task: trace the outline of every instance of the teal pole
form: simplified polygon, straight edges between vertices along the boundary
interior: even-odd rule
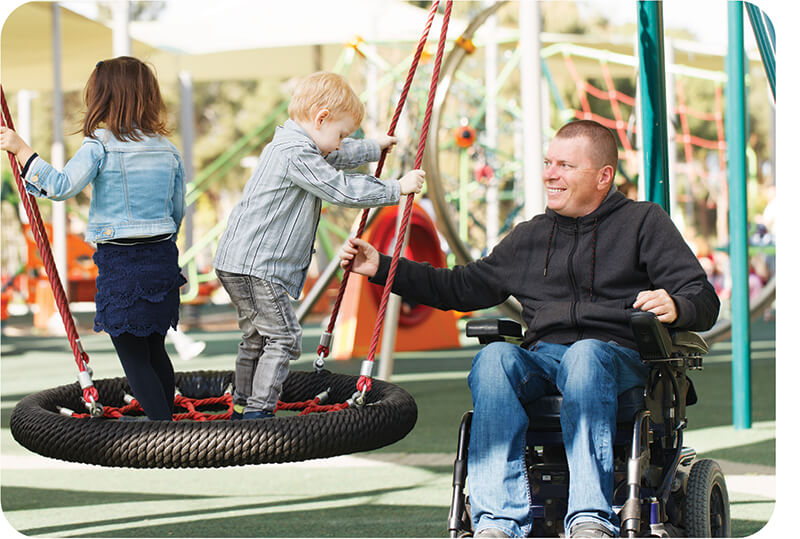
[[[668,146],[666,104],[666,82],[663,37],[662,1],[639,0],[638,5],[638,36],[642,117],[642,146],[644,161],[645,196],[647,200],[658,203],[669,213]]]
[[[773,99],[776,97],[776,80],[775,47],[774,34],[766,26],[765,21],[769,24],[771,29],[771,23],[766,15],[763,15],[760,9],[752,3],[746,2],[745,4],[762,60],[762,64],[766,73]]]
[[[726,96],[726,131],[728,162],[728,170],[730,249],[730,261],[732,277],[731,308],[732,353],[733,357],[732,375],[733,421],[736,429],[749,429],[751,424],[750,341],[749,294],[748,274],[747,197],[745,102],[745,59],[743,37],[743,8],[742,1],[728,1],[728,57],[726,65],[728,78]]]

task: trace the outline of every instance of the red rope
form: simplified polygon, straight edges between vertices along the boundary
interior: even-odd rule
[[[410,193],[407,198],[401,223],[397,238],[387,279],[384,287],[367,361],[373,362],[387,306],[409,222],[413,205],[414,194]],[[419,144],[415,162],[415,169],[419,169],[421,165],[431,120],[436,91],[438,85],[439,73],[444,53],[448,25],[452,8],[452,0],[447,0],[436,57],[432,75],[425,114],[423,121]],[[371,389],[371,377],[362,374],[357,383],[357,389],[363,393]]]
[[[406,99],[419,64],[419,60],[425,47],[436,12],[439,6],[439,0],[436,0],[431,6],[425,26],[420,37],[414,56],[408,69],[408,74],[395,109],[387,134],[392,136],[405,106]],[[350,268],[346,267],[336,297],[327,328],[320,339],[316,354],[322,359],[327,358],[330,351],[330,341],[342,304],[347,283],[350,278]],[[361,213],[361,219],[355,237],[360,238],[367,227],[367,220],[369,216],[369,207]],[[375,169],[375,177],[380,178],[389,148],[382,150],[380,159]]]
[[[579,74],[570,54],[564,54],[564,61],[578,92],[582,110],[574,110],[575,117],[579,119],[593,120],[610,129],[616,131],[623,147],[621,157],[627,160],[634,167],[637,159],[636,153],[626,131],[626,125],[620,107],[620,102],[634,108],[636,99],[616,89],[607,62],[601,61],[603,77],[608,90],[606,91],[598,88],[582,78]],[[587,94],[601,100],[609,101],[614,115],[614,119],[606,118],[591,109]]]
[[[387,134],[393,136],[401,114],[426,42],[440,1],[436,0],[432,5],[421,37],[419,41],[397,104]],[[326,358],[331,350],[327,343],[332,335],[342,302],[351,271],[349,267],[344,269],[344,273],[332,311],[326,331],[327,335],[324,334],[316,353],[322,358]],[[370,209],[365,209],[362,213],[361,220],[355,237],[361,237],[365,229]],[[379,178],[389,150],[385,148],[382,152],[376,168],[375,176]]]
[[[18,161],[9,151],[8,156],[23,206],[30,222],[32,231],[46,271],[47,277],[54,294],[56,304],[60,314],[80,373],[79,377],[83,390],[83,399],[86,404],[99,403],[99,394],[90,379],[87,366],[89,359],[81,344],[63,287],[56,266],[50,247],[46,231],[38,207],[33,197],[27,193],[20,173]],[[2,106],[2,124],[13,130],[14,126],[3,89],[0,84],[0,99]]]
[[[694,161],[694,146],[712,150],[717,150],[719,155],[720,169],[724,176],[725,168],[725,138],[722,109],[722,87],[718,84],[715,89],[715,112],[707,112],[699,111],[688,106],[686,102],[685,90],[682,82],[679,78],[676,82],[676,92],[678,100],[677,110],[681,126],[681,133],[676,134],[676,141],[683,145],[686,164],[686,174],[691,184],[698,174],[702,177],[704,173],[697,171],[693,165]],[[690,131],[689,116],[705,121],[714,121],[717,132],[717,141],[710,140],[693,135]]]
[[[189,420],[204,421],[229,420],[233,411],[233,399],[230,392],[226,391],[222,396],[199,399],[191,398],[176,394],[174,403],[176,407],[182,408],[186,411],[173,413],[173,421]],[[337,403],[328,405],[322,404],[320,396],[308,400],[297,402],[288,402],[278,401],[276,410],[295,411],[302,415],[342,410],[349,407],[349,402]],[[118,419],[129,414],[136,415],[141,415],[145,413],[137,400],[131,397],[130,402],[124,406],[118,407],[104,406],[103,411],[103,417],[111,419]],[[90,414],[71,412],[72,417],[79,418],[89,418]],[[225,412],[213,411],[203,411],[202,408],[207,407],[217,408],[224,407]]]

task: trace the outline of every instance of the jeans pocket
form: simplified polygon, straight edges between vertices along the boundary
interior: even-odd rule
[[[217,272],[220,281],[240,315],[251,319],[257,314],[256,303],[254,296],[250,277],[244,275]]]

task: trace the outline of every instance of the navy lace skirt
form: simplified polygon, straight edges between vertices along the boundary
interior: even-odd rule
[[[139,336],[146,336],[156,332],[165,335],[169,327],[176,327],[179,315],[179,288],[187,282],[180,272],[177,247],[173,241],[167,240],[162,242],[134,245],[120,245],[99,243],[93,258],[98,268],[98,276],[96,280],[97,292],[95,296],[96,311],[94,331],[105,331],[114,337],[126,332]]]

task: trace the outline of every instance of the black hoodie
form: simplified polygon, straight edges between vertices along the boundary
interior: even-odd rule
[[[615,342],[636,349],[629,321],[636,295],[643,290],[666,289],[676,304],[678,317],[670,328],[700,331],[710,329],[718,317],[719,301],[700,264],[665,211],[656,203],[632,201],[614,189],[594,212],[579,218],[564,217],[549,209],[516,227],[486,257],[466,265],[447,269],[400,259],[392,291],[411,301],[422,303],[444,310],[470,311],[494,306],[513,296],[522,304],[522,319],[527,327],[523,344],[527,347],[538,341],[566,344],[589,338]],[[386,283],[391,258],[382,254],[379,269],[371,282]]]

